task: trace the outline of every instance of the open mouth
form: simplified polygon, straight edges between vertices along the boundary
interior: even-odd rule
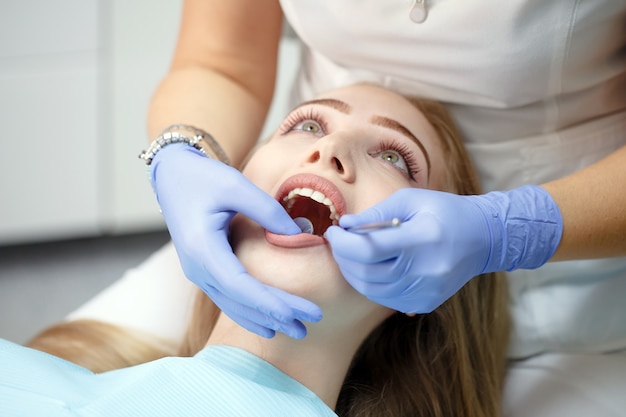
[[[276,195],[276,199],[280,202],[287,212],[301,228],[302,232],[301,236],[305,234],[321,237],[331,225],[338,225],[339,217],[345,213],[346,205],[343,195],[334,183],[318,175],[301,173],[288,178],[281,186]]]
[[[331,225],[337,225],[339,218],[336,207],[330,199],[323,193],[319,191],[304,187],[298,187],[293,189],[282,199],[281,203],[285,208],[288,213],[296,222],[300,227],[303,233],[307,233],[322,236]]]

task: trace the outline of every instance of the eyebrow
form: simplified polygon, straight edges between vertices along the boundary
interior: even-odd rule
[[[340,112],[345,114],[349,114],[352,110],[350,105],[340,100],[329,98],[324,98],[320,99],[316,99],[308,101],[302,103],[295,108],[297,108],[309,105],[323,105],[334,109]]]
[[[411,131],[398,121],[384,116],[375,115],[370,118],[370,122],[376,125],[394,130],[404,135],[413,141],[421,150],[425,158],[427,166],[427,182],[429,178],[431,170],[431,164],[428,152],[421,142]],[[322,98],[304,102],[297,106],[296,109],[308,105],[321,105],[330,107],[344,114],[350,114],[352,107],[347,103],[338,99],[328,98]]]

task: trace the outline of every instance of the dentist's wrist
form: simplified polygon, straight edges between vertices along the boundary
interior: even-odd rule
[[[230,166],[230,161],[228,157],[221,147],[213,137],[205,131],[189,125],[178,124],[167,127],[151,144],[148,149],[141,152],[139,158],[144,160],[148,166],[150,166],[156,154],[166,146],[177,143],[184,143],[197,149],[205,156],[217,159]]]
[[[517,269],[535,269],[545,264],[554,254],[560,242],[563,230],[563,222],[560,210],[548,192],[539,186],[529,185],[504,192],[491,192],[477,198],[477,204],[482,207],[490,231],[492,244],[489,259],[483,272],[510,271]]]

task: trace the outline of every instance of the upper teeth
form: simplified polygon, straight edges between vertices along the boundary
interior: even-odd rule
[[[329,218],[332,220],[333,224],[338,224],[339,217],[335,207],[331,200],[322,193],[322,192],[308,188],[295,188],[288,193],[283,199],[287,204],[287,210],[290,210],[295,202],[295,198],[298,196],[302,196],[310,198],[319,203],[323,204],[329,208],[330,212]]]

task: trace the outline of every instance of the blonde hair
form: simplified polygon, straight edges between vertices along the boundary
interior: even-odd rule
[[[388,416],[474,416],[498,416],[500,412],[500,399],[505,371],[509,332],[508,294],[505,277],[498,274],[485,274],[472,279],[452,297],[431,313],[408,317],[398,313],[381,324],[366,339],[355,356],[341,391],[336,411],[341,416],[375,417]],[[426,117],[440,138],[445,161],[451,161],[446,167],[446,183],[442,190],[466,195],[480,193],[480,187],[470,159],[452,120],[442,104],[424,99],[407,98]]]
[[[97,373],[140,364],[166,356],[174,355],[177,349],[176,344],[133,329],[128,329],[115,325],[94,320],[82,319],[59,323],[43,330],[28,342],[26,346],[63,358]]]
[[[385,320],[368,336],[356,353],[341,390],[336,411],[342,417],[426,416],[435,417],[465,416],[480,417],[494,417],[499,415],[509,333],[508,295],[505,278],[497,274],[484,274],[471,280],[452,297],[432,313],[411,317],[398,313]],[[453,122],[442,104],[423,99],[407,98],[429,121],[439,136],[445,160],[450,161],[446,167],[446,181],[441,190],[461,194],[478,194],[480,190],[474,169]],[[116,337],[109,336],[117,330],[100,326],[101,337],[83,336],[91,340],[89,358],[78,360],[81,348],[56,352],[59,356],[75,361],[93,370],[96,362],[108,362],[98,365],[98,369],[112,369],[148,360],[150,355],[143,359],[115,354],[101,354],[112,346],[117,350],[135,350],[143,355],[139,346],[122,341],[128,336],[118,332]],[[186,336],[177,353],[181,356],[190,356],[204,348],[220,311],[205,294],[198,291]],[[63,334],[78,323],[67,323],[54,337],[63,339]],[[87,335],[94,327],[94,323],[82,323]]]

